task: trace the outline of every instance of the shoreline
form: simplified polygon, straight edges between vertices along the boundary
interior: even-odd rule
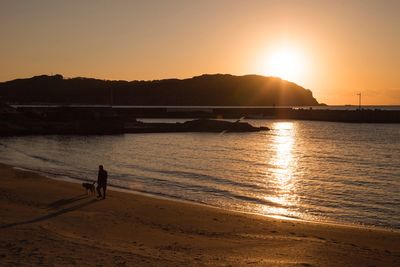
[[[34,105],[32,106],[21,106],[16,109],[21,112],[38,112],[46,114],[52,114],[53,118],[58,118],[71,117],[77,114],[83,118],[93,117],[93,111],[102,114],[105,119],[108,118],[110,113],[114,114],[113,120],[119,120],[127,122],[133,118],[162,118],[169,119],[183,118],[187,119],[191,118],[214,119],[220,118],[229,119],[238,119],[244,117],[248,118],[265,119],[299,120],[314,121],[342,122],[349,123],[387,123],[396,124],[400,123],[400,109],[380,109],[373,106],[370,110],[366,107],[345,107],[342,109],[330,109],[325,106],[316,106],[320,108],[309,106],[274,106],[270,107],[266,106],[140,106],[94,105],[96,106],[86,105],[87,106],[72,105],[66,108],[52,105]]]
[[[388,266],[398,266],[400,262],[400,233],[383,230],[276,219],[258,215],[241,213],[210,207],[153,198],[137,194],[109,191],[106,200],[97,200],[92,196],[85,195],[82,187],[78,184],[52,179],[31,172],[16,170],[9,166],[0,163],[0,260],[7,265],[66,265],[91,266],[102,265],[125,266],[137,265],[144,266],[228,266],[240,266],[244,265],[259,266],[363,266],[367,265]]]
[[[248,211],[235,210],[229,209],[225,209],[221,207],[209,205],[204,203],[199,203],[194,201],[159,195],[122,187],[123,186],[108,185],[107,190],[142,196],[162,200],[172,201],[185,204],[192,205],[209,208],[217,209],[222,211],[233,212],[241,214],[245,214],[264,217],[268,218],[285,220],[292,221],[296,221],[313,224],[322,224],[336,226],[342,226],[349,227],[370,229],[374,230],[374,229],[391,232],[400,233],[400,229],[393,228],[381,226],[371,225],[353,222],[335,221],[333,220],[327,221],[308,220],[300,218],[289,217],[281,215],[272,215],[264,214]],[[44,172],[33,170],[26,168],[15,166],[5,163],[0,162],[0,166],[4,165],[11,168],[27,172],[31,172],[52,180],[61,181],[70,183],[79,184],[86,181],[91,181],[93,180],[88,180],[73,178],[67,176],[61,175],[48,174]]]

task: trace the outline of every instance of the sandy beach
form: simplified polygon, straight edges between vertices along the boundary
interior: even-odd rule
[[[196,205],[109,190],[107,200],[98,200],[94,197],[86,195],[80,184],[71,183],[49,179],[34,173],[14,169],[10,166],[0,165],[0,265],[5,266],[180,266],[362,266],[400,266],[400,233],[394,231],[339,225],[277,219],[261,216],[233,212]]]

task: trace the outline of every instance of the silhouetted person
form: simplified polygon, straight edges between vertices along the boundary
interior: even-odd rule
[[[98,184],[96,190],[97,188],[98,195],[97,197],[105,199],[106,197],[106,191],[108,174],[106,170],[104,170],[103,165],[99,165],[98,177],[97,184]],[[101,193],[100,189],[102,189],[103,193],[103,196]]]

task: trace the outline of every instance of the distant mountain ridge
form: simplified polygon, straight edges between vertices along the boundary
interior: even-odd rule
[[[313,96],[311,91],[291,82],[274,77],[268,77],[257,75],[236,76],[227,74],[207,74],[186,79],[170,79],[147,81],[131,81],[105,80],[79,77],[75,78],[66,78],[58,74],[53,76],[43,75],[25,79],[18,79],[0,83],[0,96],[6,103],[23,104],[74,104],[125,105],[196,106],[311,106],[320,105]]]

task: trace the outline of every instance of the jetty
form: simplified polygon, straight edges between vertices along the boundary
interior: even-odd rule
[[[244,117],[248,119],[268,119],[291,120],[301,120],[324,121],[358,123],[400,123],[400,108],[396,109],[384,109],[366,106],[362,108],[353,107],[339,108],[334,108],[326,106],[307,107],[263,106],[121,106],[99,105],[16,105],[15,108],[19,111],[26,113],[37,113],[44,114],[49,118],[60,119],[86,118],[91,119],[106,118],[118,118],[125,121],[129,121],[133,118],[178,118],[191,119],[195,118],[214,119],[238,119]]]
[[[0,136],[29,135],[50,135],[54,134],[75,135],[99,135],[112,134],[135,133],[156,133],[179,132],[246,132],[267,131],[269,127],[256,127],[246,122],[209,119],[203,118],[174,123],[168,122],[147,122],[139,121],[134,117],[118,114],[111,109],[106,109],[102,108],[99,110],[91,108],[90,109],[62,108],[52,108],[51,112],[35,109],[18,109],[2,104],[0,108]]]

